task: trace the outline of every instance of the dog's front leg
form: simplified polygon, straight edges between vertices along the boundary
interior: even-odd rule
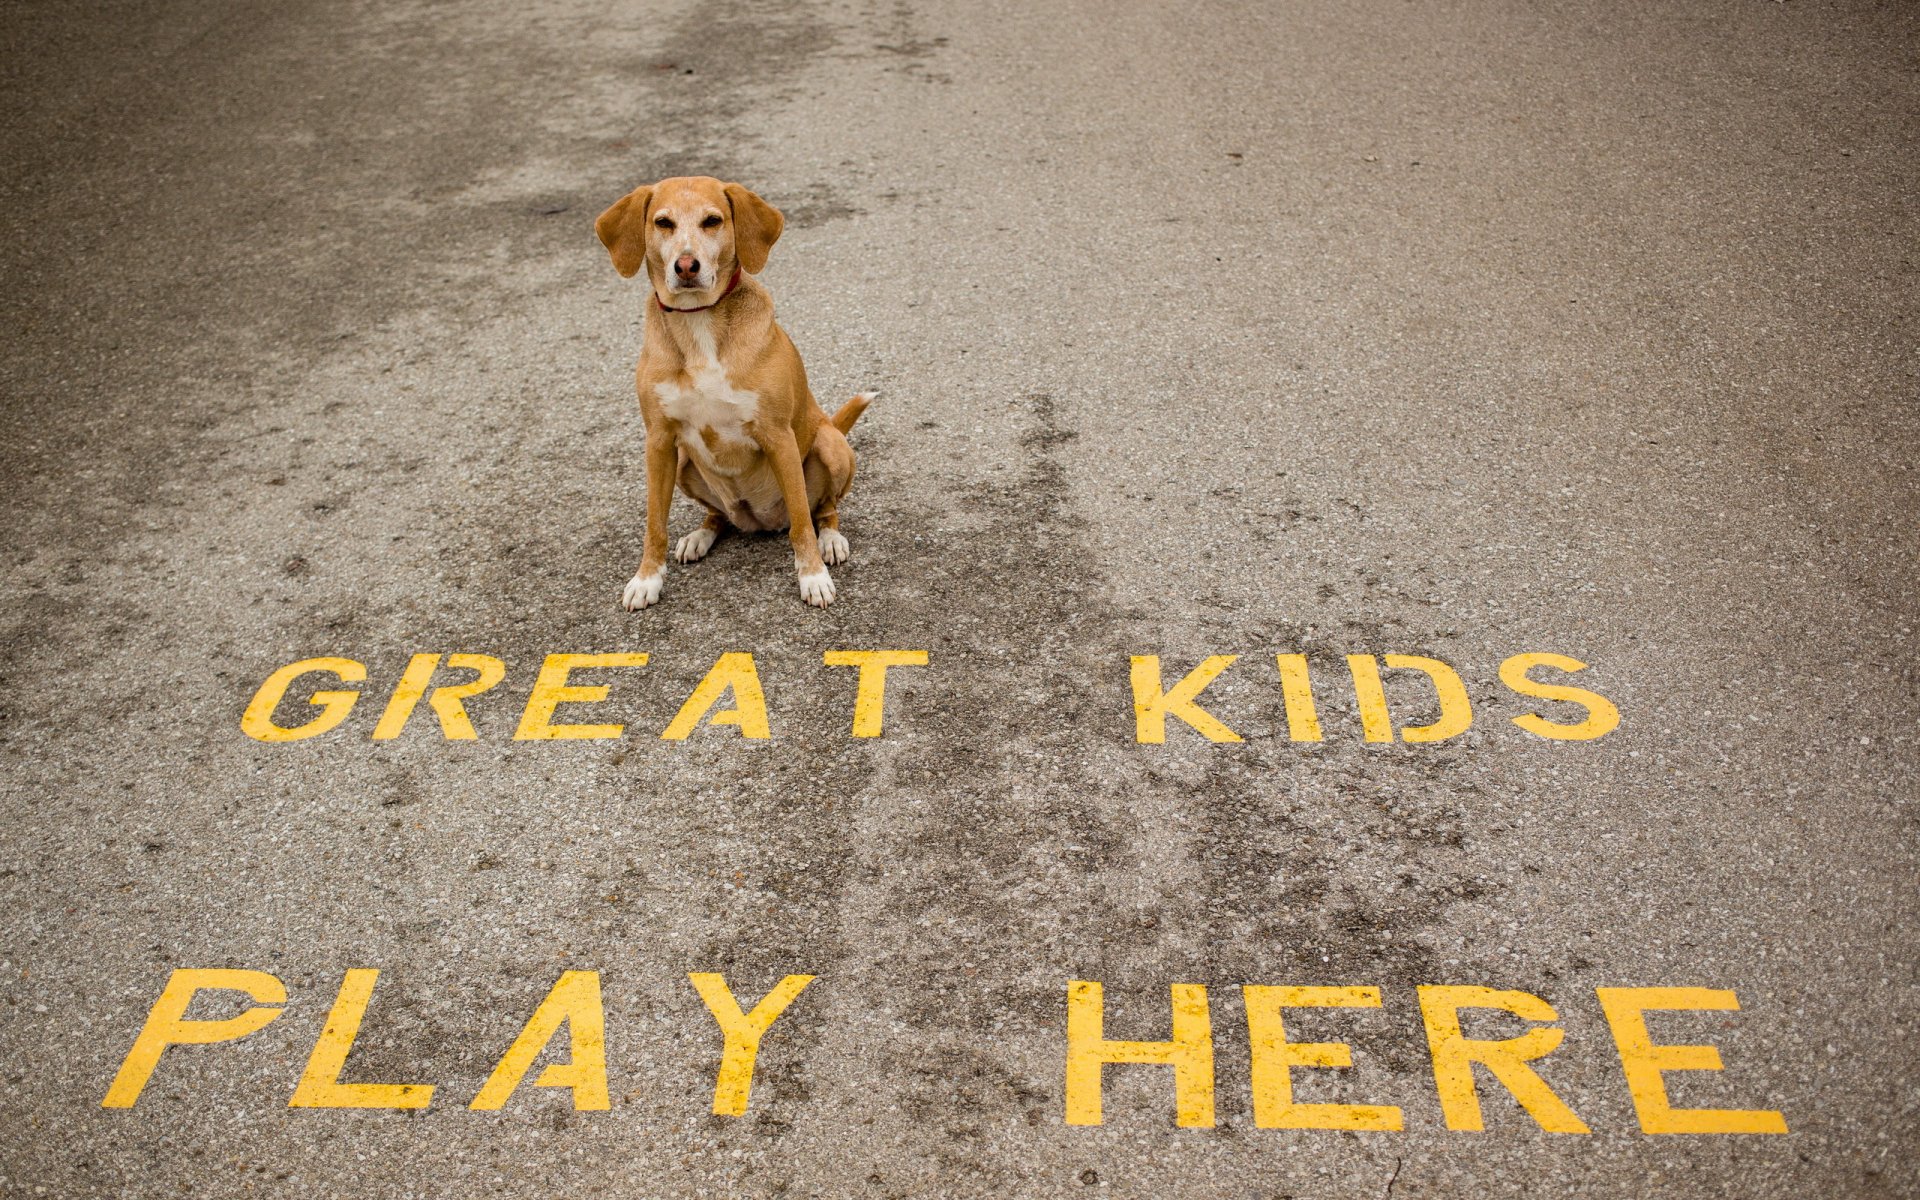
[[[808,498],[802,459],[791,429],[780,429],[762,443],[762,449],[771,461],[789,517],[790,533],[801,595],[808,604],[823,608],[832,603],[836,595],[833,581],[822,559],[817,541]]]
[[[678,450],[673,438],[663,432],[657,435],[649,433],[646,444],[647,510],[643,558],[637,571],[624,590],[623,604],[630,612],[655,604],[662,595],[668,539],[668,518],[678,465]]]

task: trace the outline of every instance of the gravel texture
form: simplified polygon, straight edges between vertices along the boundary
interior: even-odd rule
[[[382,1196],[1891,1197],[1920,1195],[1915,930],[1920,369],[1915,333],[1920,17],[1901,3],[979,3],[83,3],[15,0],[0,17],[0,302],[8,351],[0,365],[0,905],[0,1193],[11,1196]],[[640,615],[617,603],[641,549],[641,427],[630,384],[644,290],[614,275],[592,218],[633,185],[688,172],[747,182],[788,216],[764,279],[827,407],[870,387],[834,607],[802,605],[784,538],[729,538]],[[1567,1038],[1539,1070],[1593,1133],[1548,1135],[1484,1077],[1486,1132],[1444,1127],[1414,988],[1446,982],[1525,990],[1554,1004]],[[1104,982],[1109,1037],[1165,1038],[1171,982],[1210,986],[1218,1125],[1176,1129],[1169,1071],[1110,1068],[1102,1127],[1063,1121],[1064,1002],[1071,979]],[[1594,988],[1662,985],[1733,989],[1740,1013],[1655,1016],[1662,1040],[1717,1044],[1726,1072],[1669,1076],[1676,1104],[1781,1110],[1789,1136],[1643,1135]],[[1351,1043],[1351,1071],[1296,1071],[1300,1099],[1401,1105],[1404,1133],[1257,1129],[1240,984],[1373,985],[1381,1009],[1289,1013],[1294,1038]],[[601,972],[613,1110],[575,1113],[565,1090],[524,1086],[501,1113],[465,1107],[561,970]],[[242,1042],[169,1050],[134,1109],[99,1104],[170,969],[270,970],[290,993],[283,1016]],[[1438,745],[1364,743],[1342,655],[1430,654],[1460,670],[1476,710],[1470,732]],[[426,1111],[289,1110],[287,1102],[347,968],[382,972],[346,1078],[436,1085]],[[363,661],[365,698],[336,731],[284,745],[244,737],[239,714],[271,670],[315,654]],[[708,1114],[721,1040],[686,973],[722,971],[747,1004],[792,972],[818,976],[767,1036],[745,1118]],[[1600,741],[1553,743],[1520,731],[1498,664],[1533,650],[1574,655],[1623,721]],[[618,741],[515,742],[521,704],[547,653],[648,652],[574,719],[624,722]],[[369,736],[410,654],[495,654],[507,681],[470,704],[479,738],[447,742],[424,705],[397,740]],[[1246,740],[1216,746],[1175,721],[1164,746],[1135,743],[1127,661],[1160,654],[1169,682],[1210,653],[1242,656],[1202,700]],[[657,736],[720,653],[754,653],[774,736]],[[926,649],[930,665],[893,671],[882,738],[851,739],[852,673],[820,658],[846,648]],[[1274,653],[1308,654],[1327,738],[1288,741]],[[1418,680],[1391,673],[1396,720],[1432,718]]]

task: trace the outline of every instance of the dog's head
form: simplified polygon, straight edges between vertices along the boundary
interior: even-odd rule
[[[744,186],[707,177],[680,177],[641,187],[614,203],[596,220],[596,231],[622,277],[631,277],[644,265],[657,298],[670,308],[715,302],[736,268],[753,275],[764,268],[769,251],[784,227],[780,212]]]

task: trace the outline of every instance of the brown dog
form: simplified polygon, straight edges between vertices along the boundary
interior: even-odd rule
[[[847,559],[850,545],[838,528],[838,504],[850,486],[855,460],[845,436],[874,394],[858,394],[829,419],[812,397],[799,353],[775,319],[770,293],[755,279],[784,226],[781,214],[749,189],[707,177],[685,177],[638,188],[599,215],[595,229],[623,278],[645,267],[652,287],[636,381],[646,432],[647,516],[643,558],[622,596],[627,610],[645,608],[661,598],[668,541],[667,517],[675,485],[708,510],[703,526],[679,539],[673,557],[686,564],[704,557],[724,529],[790,531],[802,598],[823,608],[836,598],[828,566]]]

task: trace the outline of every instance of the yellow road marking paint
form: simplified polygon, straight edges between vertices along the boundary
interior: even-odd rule
[[[366,679],[366,667],[358,661],[337,657],[317,657],[288,664],[269,675],[248,704],[241,721],[241,728],[249,736],[264,742],[289,742],[312,737],[333,729],[346,719],[361,694],[356,690],[324,690],[311,693],[307,702],[322,708],[322,712],[302,725],[283,728],[272,721],[273,714],[293,681],[309,673],[330,672],[345,683],[359,683]]]
[[[1618,709],[1607,699],[1583,688],[1538,682],[1530,678],[1529,673],[1535,666],[1546,666],[1570,673],[1586,669],[1587,664],[1567,656],[1550,653],[1531,653],[1512,656],[1504,661],[1499,670],[1500,679],[1510,690],[1527,697],[1563,701],[1581,705],[1589,711],[1586,720],[1570,724],[1555,723],[1535,713],[1512,718],[1514,725],[1539,736],[1556,740],[1595,740],[1617,728],[1621,719]]]
[[[1406,726],[1400,732],[1401,739],[1408,743],[1422,743],[1443,741],[1465,732],[1472,724],[1472,708],[1464,683],[1456,671],[1446,663],[1430,657],[1388,653],[1383,660],[1389,669],[1418,670],[1427,674],[1435,690],[1441,714],[1435,721],[1425,726]]]
[[[735,707],[714,713],[708,723],[713,726],[732,725],[739,727],[744,738],[767,739],[770,735],[765,695],[750,652],[730,652],[722,655],[696,687],[673,720],[660,736],[664,740],[685,740],[729,690],[733,693]]]
[[[1351,654],[1346,657],[1355,690],[1357,707],[1362,723],[1364,740],[1371,743],[1390,743],[1394,740],[1392,724],[1377,663],[1372,655]]]
[[[444,684],[433,689],[427,701],[438,717],[444,738],[448,740],[476,740],[477,733],[464,707],[464,700],[490,690],[505,678],[505,664],[499,659],[489,655],[454,653],[447,658],[448,668],[476,671],[475,679],[461,684]],[[426,694],[440,657],[436,654],[421,653],[413,656],[372,735],[372,740],[387,740],[399,736],[422,696]]]
[[[238,1039],[261,1029],[280,1015],[287,999],[283,981],[264,971],[228,969],[175,969],[150,1010],[142,1028],[123,1061],[101,1105],[107,1108],[131,1108],[137,1101],[167,1045],[211,1044]],[[197,993],[208,990],[237,990],[251,997],[257,1004],[232,1017],[218,1020],[188,1020],[183,1017]]]
[[[618,738],[625,728],[619,724],[554,724],[551,719],[560,703],[592,703],[605,700],[610,690],[609,685],[573,685],[568,682],[569,673],[577,669],[642,667],[649,661],[646,653],[607,653],[603,654],[551,654],[546,657],[527,702],[514,738],[518,740],[573,740]]]
[[[1207,658],[1168,690],[1162,692],[1159,656],[1137,656],[1131,656],[1131,679],[1136,719],[1136,742],[1161,745],[1165,740],[1166,719],[1169,715],[1176,716],[1213,742],[1240,742],[1241,737],[1197,704],[1196,699],[1201,691],[1237,659],[1237,655],[1215,655]]]
[[[1346,1068],[1352,1065],[1351,1047],[1343,1043],[1289,1043],[1286,1037],[1281,1011],[1288,1007],[1381,1007],[1380,991],[1373,987],[1338,987],[1245,985],[1243,991],[1250,1041],[1251,1090],[1256,1127],[1274,1129],[1334,1129],[1364,1131],[1397,1131],[1403,1128],[1402,1109],[1392,1106],[1324,1103],[1296,1103],[1293,1098],[1290,1068]]]
[[[815,976],[788,974],[749,1012],[743,1013],[721,973],[689,973],[688,977],[720,1027],[725,1040],[721,1064],[717,1073],[711,1111],[718,1116],[742,1116],[747,1111],[755,1063],[762,1036]]]
[[[1437,1090],[1447,1127],[1453,1130],[1483,1131],[1484,1123],[1473,1070],[1476,1063],[1487,1068],[1545,1131],[1586,1134],[1590,1130],[1528,1064],[1555,1050],[1566,1034],[1559,1026],[1537,1027],[1509,1040],[1466,1039],[1460,1025],[1459,1010],[1467,1007],[1500,1010],[1532,1022],[1557,1022],[1557,1013],[1545,1000],[1526,992],[1474,986],[1420,986],[1417,991],[1428,1037]]]
[[[1465,683],[1456,668],[1434,657],[1399,654],[1346,656],[1363,737],[1368,743],[1433,743],[1453,739],[1471,728],[1475,712]],[[480,653],[413,654],[394,685],[370,738],[382,742],[401,736],[423,698],[436,713],[445,741],[473,741],[479,736],[465,702],[498,687],[508,672],[501,659]],[[1222,718],[1199,704],[1200,694],[1238,659],[1234,654],[1209,655],[1169,688],[1163,688],[1159,656],[1131,655],[1129,667],[1137,743],[1164,744],[1168,719],[1173,716],[1215,744],[1244,741]],[[609,740],[624,735],[624,725],[555,723],[559,705],[604,702],[610,685],[571,684],[571,671],[646,665],[646,653],[548,654],[524,703],[513,738],[525,741]],[[308,674],[331,673],[345,684],[366,681],[365,664],[342,657],[317,657],[289,664],[273,672],[249,700],[239,724],[248,737],[271,743],[299,741],[326,733],[342,725],[363,693],[343,688],[315,689],[306,701],[322,711],[300,725],[278,725],[273,718],[299,679]],[[722,653],[660,734],[663,740],[684,740],[703,724],[737,726],[746,740],[771,738],[767,702],[752,652]],[[1552,740],[1594,740],[1619,727],[1620,712],[1609,700],[1588,689],[1536,681],[1528,673],[1538,666],[1570,672],[1587,669],[1579,660],[1549,652],[1509,656],[1499,667],[1500,682],[1519,696],[1579,705],[1587,715],[1577,722],[1554,721],[1534,712],[1511,718],[1516,727]],[[883,736],[888,670],[928,664],[928,652],[913,650],[826,650],[824,664],[858,668],[850,736],[865,739]],[[1275,654],[1290,741],[1321,742],[1324,738],[1305,653]],[[1395,729],[1381,672],[1385,669],[1421,671],[1432,684],[1439,713],[1431,723]],[[474,672],[465,682],[433,684],[441,667]],[[730,692],[735,706],[718,708]]]
[[[289,1103],[289,1107],[426,1109],[435,1089],[428,1084],[343,1083],[339,1081],[359,1031],[379,973],[378,969],[350,969],[346,973],[334,1004]]]
[[[1066,1029],[1065,1120],[1069,1125],[1099,1125],[1103,1122],[1102,1068],[1109,1063],[1135,1063],[1173,1066],[1178,1127],[1211,1127],[1214,1123],[1214,1063],[1209,1010],[1205,986],[1176,983],[1170,986],[1172,1013],[1170,1040],[1162,1042],[1110,1040],[1104,1039],[1104,992],[1099,982],[1075,980],[1069,983]]]
[[[1774,1110],[1672,1108],[1665,1087],[1664,1072],[1724,1069],[1717,1047],[1709,1045],[1654,1045],[1645,1021],[1645,1011],[1738,1011],[1739,1004],[1733,991],[1695,987],[1597,988],[1597,996],[1611,1028],[1642,1130],[1650,1134],[1787,1134],[1784,1115]]]
[[[534,1082],[536,1087],[566,1087],[573,1091],[573,1107],[578,1111],[602,1111],[610,1109],[607,1075],[603,1005],[598,971],[571,970],[564,972],[497,1065],[469,1107],[475,1110],[489,1111],[501,1109],[564,1022],[568,1026],[571,1054],[569,1062],[549,1064]]]
[[[928,653],[924,651],[830,651],[823,652],[823,662],[829,666],[855,666],[859,668],[851,735],[857,738],[880,737],[883,726],[887,669],[898,666],[925,666],[928,662]]]
[[[1297,742],[1320,742],[1323,738],[1311,687],[1307,656],[1300,653],[1276,654],[1276,662],[1281,676],[1285,708],[1290,740]]]
[[[1415,744],[1442,741],[1465,732],[1472,724],[1472,708],[1463,680],[1448,664],[1430,657],[1387,653],[1383,659],[1388,669],[1419,670],[1426,674],[1434,687],[1440,710],[1439,718],[1426,726],[1405,726],[1400,732],[1401,741]],[[1373,655],[1347,655],[1366,742],[1392,743],[1395,737],[1378,663]]]
[[[1589,1128],[1537,1073],[1538,1062],[1561,1047],[1565,1037],[1552,1004],[1528,992],[1467,985],[1422,985],[1415,990],[1443,1120],[1449,1130],[1482,1131],[1485,1127],[1475,1067],[1484,1068],[1546,1132],[1585,1134]],[[1170,984],[1171,1036],[1166,1042],[1106,1039],[1103,984],[1072,979],[1066,994],[1064,1121],[1077,1127],[1103,1124],[1103,1071],[1110,1063],[1171,1066],[1176,1124],[1203,1129],[1215,1125],[1215,1056],[1207,988],[1198,984]],[[1404,1129],[1404,1109],[1390,1104],[1304,1103],[1294,1099],[1294,1070],[1349,1068],[1354,1050],[1344,1042],[1288,1042],[1283,1016],[1286,1008],[1382,1008],[1382,991],[1374,986],[1247,985],[1241,988],[1247,1020],[1249,1084],[1257,1128],[1391,1132]],[[1650,1011],[1739,1012],[1733,991],[1694,987],[1598,988],[1597,992],[1641,1129],[1646,1134],[1786,1134],[1786,1119],[1776,1110],[1675,1108],[1666,1094],[1666,1073],[1723,1069],[1716,1046],[1654,1044],[1644,1014]],[[180,969],[172,972],[100,1104],[106,1108],[133,1108],[168,1046],[218,1043],[244,1038],[278,1018],[288,997],[281,980],[265,971]],[[576,1111],[607,1111],[610,1106],[606,1028],[599,972],[569,969],[561,975],[496,1064],[468,1107],[484,1113],[504,1109],[566,1026],[570,1056],[541,1070],[532,1086],[568,1088]],[[424,1109],[436,1089],[430,1084],[341,1083],[380,972],[357,968],[347,971],[289,1103],[291,1107]],[[743,1116],[749,1109],[757,1056],[766,1033],[815,977],[788,974],[749,1011],[744,1011],[721,974],[695,972],[687,976],[724,1036],[709,1109],[721,1116]],[[1469,1038],[1462,1030],[1462,1014],[1479,1008],[1534,1023],[1520,1036],[1496,1040]],[[200,992],[237,990],[255,1002],[235,1016],[217,1020],[186,1020],[184,1015]],[[1604,1053],[1595,1038],[1575,1053]]]

